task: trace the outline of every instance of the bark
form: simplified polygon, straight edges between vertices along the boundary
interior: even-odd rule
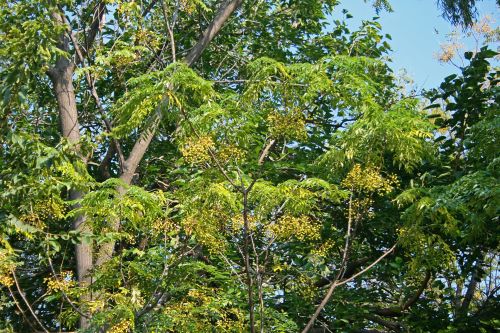
[[[185,60],[188,65],[191,66],[200,58],[203,52],[209,44],[219,32],[232,13],[242,4],[243,0],[226,0],[220,8],[217,13],[214,19],[206,29],[203,33],[196,45],[192,48],[190,52],[187,56]]]
[[[65,57],[59,57],[56,61],[55,66],[48,71],[48,75],[52,82],[58,105],[59,117],[62,136],[68,140],[70,144],[75,144],[75,148],[78,152],[78,142],[80,139],[80,131],[74,86],[72,81],[75,65],[71,60]],[[91,284],[90,270],[92,269],[92,245],[84,242],[75,245],[76,267],[79,284],[82,288]],[[71,228],[83,234],[91,233],[90,228],[86,222],[85,217],[82,215],[76,217]],[[58,47],[65,52],[69,52],[69,38],[63,34],[60,38]],[[69,197],[70,200],[78,200],[83,197],[83,193],[76,190],[70,190]],[[53,17],[56,22],[64,25],[64,17],[58,13],[54,13]],[[81,315],[80,320],[80,328],[87,328],[89,323],[88,319]],[[86,301],[92,298],[91,293],[80,296],[82,301]],[[78,208],[77,204],[71,208]]]
[[[475,291],[476,293],[477,286],[480,280],[478,276],[478,271],[480,267],[478,263],[473,269],[473,271],[463,300],[461,306],[460,311],[462,316],[466,316],[470,305],[472,301]]]

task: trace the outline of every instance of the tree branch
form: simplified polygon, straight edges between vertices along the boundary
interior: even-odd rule
[[[347,283],[353,280],[359,276],[363,274],[375,266],[379,262],[388,255],[395,249],[397,244],[394,244],[390,249],[385,252],[371,264],[359,272],[350,277],[339,282],[335,281],[332,283],[328,291],[323,300],[317,308],[315,312],[304,329],[303,329],[302,333],[308,333],[312,326],[319,315],[328,302],[334,291],[336,287]]]
[[[401,325],[400,323],[387,320],[377,317],[378,316],[368,314],[367,316],[366,314],[366,318],[373,322],[383,326],[393,331],[399,332],[401,329]]]
[[[402,310],[406,310],[416,303],[422,294],[425,289],[426,289],[429,282],[431,278],[431,272],[427,269],[425,277],[416,293],[406,301],[402,307]]]
[[[206,29],[197,43],[191,50],[185,59],[186,63],[191,67],[200,57],[209,44],[219,32],[232,13],[242,4],[243,0],[226,0],[224,4],[220,8],[217,13],[214,19]]]
[[[156,4],[159,1],[157,0],[152,0],[148,6],[144,9],[141,15],[143,16],[141,17],[144,17],[149,14],[149,13]]]
[[[90,26],[90,29],[88,33],[85,37],[85,51],[84,55],[86,56],[89,52],[93,45],[98,32],[102,29],[103,20],[106,9],[106,1],[100,1],[96,7],[96,11],[94,15],[94,18]]]
[[[226,2],[222,5],[213,21],[205,31],[198,42],[193,48],[184,60],[191,67],[199,58],[210,42],[220,31],[222,27],[229,17],[241,4],[244,0],[226,0]],[[158,117],[153,126],[143,133],[135,144],[132,150],[124,164],[124,170],[120,178],[124,181],[129,184],[137,167],[149,146],[149,145],[153,138],[156,130],[161,120],[161,116],[159,113]]]
[[[36,314],[22,291],[19,284],[14,270],[10,270],[13,277],[15,284],[16,288],[18,291],[21,297],[24,302],[35,320],[45,333],[49,333]]]
[[[460,312],[463,314],[466,313],[469,307],[477,287],[479,281],[478,274],[478,269],[479,269],[478,265],[476,265],[473,270],[470,281],[467,287],[467,291],[466,292],[460,308]]]
[[[416,292],[403,303],[402,305],[385,308],[381,308],[373,309],[372,312],[377,315],[384,317],[398,317],[403,315],[403,311],[407,310],[416,303],[426,288],[431,278],[431,272],[426,270],[426,274],[422,282]]]
[[[269,152],[269,151],[272,147],[276,141],[275,139],[272,139],[265,147],[261,153],[257,164],[262,165]]]

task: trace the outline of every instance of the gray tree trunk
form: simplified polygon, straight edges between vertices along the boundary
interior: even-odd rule
[[[75,65],[70,59],[63,57],[59,57],[56,62],[55,66],[48,71],[48,75],[51,79],[58,104],[60,126],[62,136],[67,139],[69,143],[77,145],[80,139],[80,132],[74,87],[72,82]],[[92,267],[92,245],[83,242],[76,245],[76,266],[79,285],[83,287],[90,285],[91,279],[89,274]],[[77,216],[73,222],[73,229],[83,233],[91,233],[90,227],[85,222],[85,216]],[[69,47],[69,40],[67,36],[61,36],[59,46],[64,51],[68,51]],[[76,190],[71,190],[69,196],[69,200],[77,200],[83,198],[83,193]],[[80,328],[87,328],[89,323],[87,318],[80,316]],[[81,300],[85,301],[91,299],[91,294],[84,294]],[[62,20],[59,14],[54,14],[54,18],[62,23]],[[74,149],[79,149],[76,145]]]

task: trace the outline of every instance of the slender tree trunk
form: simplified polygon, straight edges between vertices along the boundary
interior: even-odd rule
[[[55,66],[48,71],[48,75],[51,79],[58,104],[59,114],[59,118],[62,136],[67,139],[69,143],[77,145],[80,138],[80,132],[74,87],[72,82],[75,66],[71,60],[64,57],[59,57],[56,62]],[[89,274],[92,267],[92,245],[83,242],[76,245],[76,266],[79,285],[83,287],[90,285],[91,281]],[[82,233],[90,233],[91,231],[86,223],[84,216],[77,216],[73,222],[73,229]],[[64,35],[60,37],[59,48],[64,51],[68,51],[69,47],[69,38]],[[83,198],[83,193],[75,190],[71,190],[69,196],[69,200],[77,200]],[[82,316],[80,317],[80,327],[84,328],[88,327],[88,319]],[[84,294],[81,300],[85,301],[91,299],[91,294]],[[58,14],[54,14],[54,19],[62,23],[62,17]],[[75,149],[79,149],[76,145]]]

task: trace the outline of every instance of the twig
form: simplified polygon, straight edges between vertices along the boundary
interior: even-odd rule
[[[88,319],[92,318],[91,317],[84,313],[74,305],[74,304],[69,298],[63,289],[61,292],[64,298],[70,305],[79,315],[84,317]],[[50,257],[47,251],[47,256],[48,262],[52,272],[53,275],[57,280],[58,278],[54,268],[51,260]]]
[[[23,318],[28,325],[35,331],[36,329],[32,324],[30,320],[27,317],[24,310],[22,309],[13,292],[9,285],[7,287],[12,298],[17,308],[20,312]]]
[[[45,333],[49,333],[47,329],[45,327],[41,322],[36,314],[32,308],[29,302],[26,298],[20,287],[14,270],[12,269],[11,268],[11,273],[13,277],[16,287],[21,297],[28,308],[33,317]]]

